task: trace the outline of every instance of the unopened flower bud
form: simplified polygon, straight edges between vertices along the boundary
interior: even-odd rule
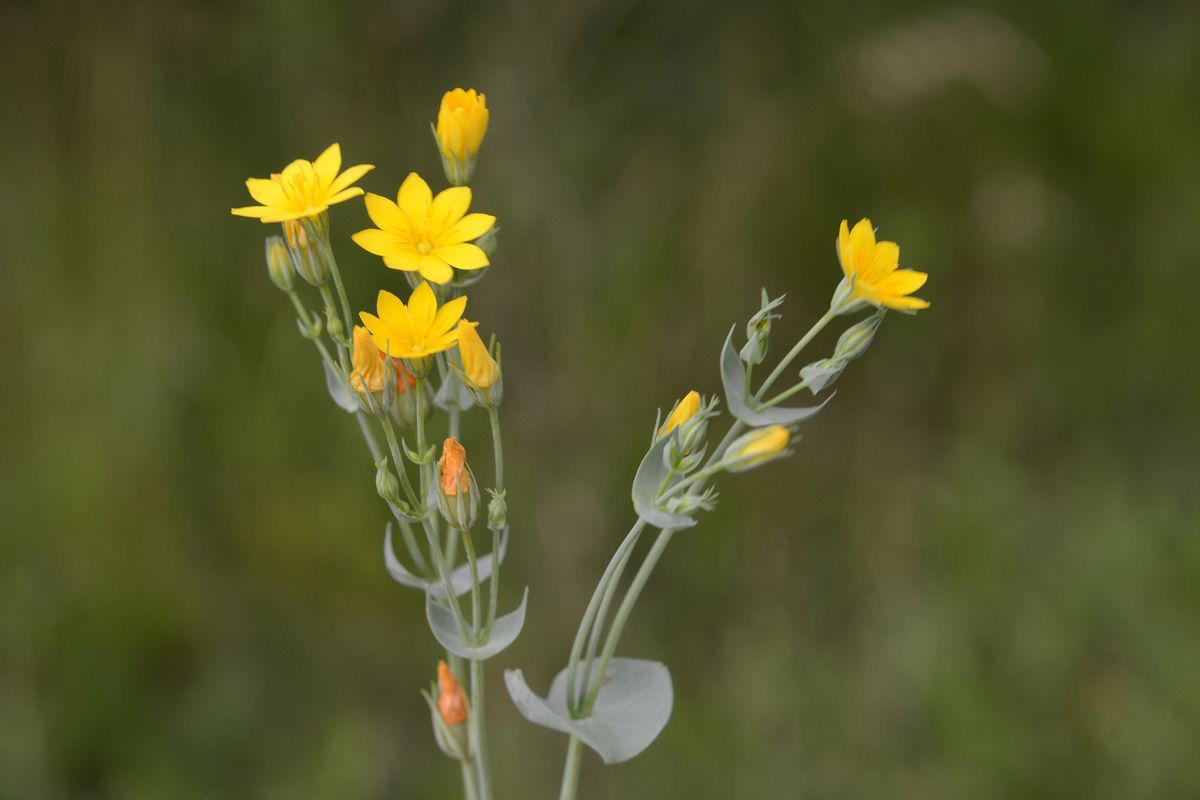
[[[449,726],[459,725],[468,719],[469,713],[467,700],[454,674],[445,661],[439,660],[438,667],[438,698],[437,703],[439,712],[443,721]]]
[[[297,220],[288,220],[283,223],[284,235],[294,270],[310,284],[319,287],[326,283],[330,275],[330,271],[320,243],[313,238],[304,222]],[[316,232],[320,229],[315,223],[311,231]]]
[[[463,320],[458,325],[458,346],[462,367],[462,375],[467,386],[480,404],[486,407],[496,407],[502,398],[502,379],[500,366],[480,337],[474,324]]]
[[[488,489],[490,499],[488,505],[488,529],[495,531],[500,531],[507,527],[507,519],[506,492],[502,490]]]
[[[438,462],[440,491],[438,497],[439,510],[450,525],[459,530],[466,530],[472,528],[477,515],[479,503],[479,492],[466,460],[466,451],[458,440],[452,437],[444,441],[442,455]]]
[[[859,357],[869,348],[886,313],[885,309],[881,308],[874,313],[849,328],[840,336],[835,349],[834,359],[848,362]]]
[[[743,347],[739,354],[740,359],[745,363],[754,365],[762,363],[767,354],[772,321],[781,315],[770,313],[782,304],[784,296],[771,300],[766,292],[763,288],[761,296],[761,308],[749,320],[746,327],[747,344]]]
[[[697,391],[692,390],[676,403],[672,410],[660,427],[655,437],[656,441],[663,438],[698,413],[701,407],[701,397]]]
[[[474,90],[457,88],[443,95],[434,132],[439,149],[445,174],[449,182],[457,186],[468,184],[475,168],[476,157],[487,131],[489,116],[485,95]]]
[[[750,469],[784,454],[790,438],[790,431],[782,425],[770,425],[755,429],[734,440],[726,451],[723,461],[727,470],[731,472],[738,472]]]
[[[379,349],[369,332],[364,326],[355,326],[353,331],[352,352],[352,370],[350,376],[351,387],[357,392],[369,392],[379,395],[384,409],[390,409],[395,397],[411,389],[415,384],[415,379],[404,365],[402,360],[394,358],[390,359]]]
[[[265,253],[269,276],[273,283],[281,290],[287,292],[293,289],[293,274],[288,250],[283,238],[279,236],[271,236],[266,239]]]
[[[468,702],[454,674],[444,661],[438,661],[438,680],[432,694],[423,690],[422,694],[430,708],[434,739],[443,753],[452,758],[465,761],[471,757],[470,739],[465,722],[469,716]]]
[[[377,471],[375,480],[377,492],[382,499],[391,504],[395,504],[401,501],[400,493],[401,489],[398,479],[388,466],[388,458],[383,458],[376,462]]]

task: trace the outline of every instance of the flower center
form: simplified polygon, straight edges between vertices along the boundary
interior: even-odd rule
[[[416,249],[419,254],[423,255],[427,255],[431,253],[433,248],[429,242],[425,241],[422,241],[417,244]]]

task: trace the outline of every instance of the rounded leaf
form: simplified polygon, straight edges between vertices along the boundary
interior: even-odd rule
[[[633,758],[647,748],[663,730],[671,714],[673,703],[673,687],[668,669],[662,663],[639,659],[615,658],[610,661],[605,679],[589,717],[574,720],[566,707],[566,668],[557,675],[546,698],[539,697],[530,689],[520,669],[505,671],[506,686],[514,703],[525,718],[533,723],[575,736],[600,755],[605,764],[616,764]]]
[[[449,651],[466,659],[485,660],[499,653],[513,643],[521,631],[525,620],[528,591],[526,587],[521,603],[516,610],[496,619],[487,642],[479,644],[467,640],[460,629],[452,611],[433,598],[433,592],[427,593],[426,607],[427,619],[435,638]]]

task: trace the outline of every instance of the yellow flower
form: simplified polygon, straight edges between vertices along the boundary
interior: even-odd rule
[[[377,393],[383,391],[387,372],[384,353],[375,343],[370,333],[365,327],[356,325],[353,331],[352,371],[350,378],[353,389],[358,392],[368,391]],[[402,393],[415,386],[415,379],[399,359],[393,359],[397,378],[397,393]]]
[[[449,726],[457,725],[467,720],[469,713],[466,699],[456,678],[445,661],[439,660],[438,665],[438,695],[437,706],[442,720]]]
[[[472,323],[462,319],[458,324],[459,341],[458,345],[464,373],[471,386],[480,391],[486,390],[494,384],[500,375],[499,365],[492,357]]]
[[[790,431],[782,425],[770,425],[750,431],[732,442],[723,458],[729,471],[739,471],[746,470],[777,457],[782,454],[786,448],[790,438]]]
[[[701,404],[701,397],[697,391],[692,390],[681,400],[675,406],[662,425],[657,438],[661,439],[693,416],[699,411]]]
[[[396,203],[382,196],[368,193],[365,199],[368,214],[379,228],[363,230],[353,235],[353,240],[367,251],[382,257],[386,266],[393,269],[419,272],[424,279],[444,285],[453,278],[453,269],[474,270],[489,266],[489,258],[479,246],[470,243],[493,227],[495,216],[479,213],[466,214],[471,201],[471,190],[467,187],[451,187],[433,197],[429,185],[414,172],[409,174],[399,189]]]
[[[440,107],[435,132],[448,180],[455,185],[463,185],[469,181],[474,168],[475,159],[487,131],[489,116],[485,95],[474,90],[457,88],[443,95]]]
[[[870,220],[863,218],[850,230],[846,219],[841,222],[837,247],[840,262],[847,282],[851,282],[850,295],[845,299],[848,304],[860,300],[875,306],[904,311],[913,311],[929,307],[929,302],[909,295],[924,285],[928,277],[926,273],[905,269],[898,269],[900,247],[896,243],[888,241],[876,242],[875,233]]]
[[[467,301],[465,296],[454,299],[439,307],[433,291],[427,282],[422,282],[411,294],[407,305],[395,295],[386,291],[380,291],[377,298],[377,316],[366,312],[360,312],[360,317],[376,346],[393,358],[419,359],[454,347],[458,341],[459,333],[455,326],[463,314]]]
[[[230,209],[234,215],[257,218],[266,224],[317,216],[333,205],[363,194],[363,189],[351,185],[375,167],[365,164],[351,167],[340,173],[342,159],[340,146],[335,143],[325,150],[313,163],[299,158],[287,165],[282,172],[267,179],[250,178],[245,183],[253,199],[262,205]]]

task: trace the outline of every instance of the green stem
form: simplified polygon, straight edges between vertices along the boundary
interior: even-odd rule
[[[599,667],[582,710],[585,715],[591,711],[602,686],[608,666],[615,652],[625,625],[645,585],[674,533],[670,528],[661,531],[627,590],[610,628],[600,659]]]
[[[594,591],[582,618],[573,643],[568,663],[566,695],[570,704],[576,695],[576,672],[583,649],[604,594],[619,562],[635,544],[646,524],[645,520],[639,517],[613,555]]]
[[[572,734],[569,739],[559,800],[575,800],[576,796],[579,776],[582,746],[581,740]]]
[[[370,428],[367,416],[364,412],[358,411],[355,415],[361,431],[372,457],[373,461],[379,461],[383,456],[382,450]]]
[[[464,792],[465,800],[478,800],[478,792],[475,775],[469,760],[463,758],[460,763],[462,779],[464,787]]]
[[[490,634],[498,612],[498,598],[501,563],[500,545],[501,541],[501,529],[493,529],[492,534],[492,544],[491,548],[492,558],[489,592],[488,616],[485,637]],[[489,409],[489,420],[492,433],[495,474],[495,491],[504,492],[504,468],[503,449],[498,411],[495,407]]]
[[[478,635],[480,628],[481,604],[480,599],[478,570],[476,556],[470,530],[463,529],[459,531],[468,562],[471,578],[472,616],[473,634]]]
[[[782,374],[805,347],[838,315],[831,309],[825,313],[785,356],[770,374],[759,389],[754,395],[755,399],[760,399]]]
[[[398,523],[401,530],[402,538],[409,553],[420,576],[427,579],[431,577],[429,573],[429,567],[422,555],[413,533],[411,524],[406,521],[398,520]]]
[[[569,698],[569,707],[575,710],[583,706],[585,689],[591,680],[593,660],[600,643],[608,613],[624,572],[633,553],[634,547],[627,548],[607,582],[601,602],[590,631],[585,655],[583,659],[584,669],[577,693]]]
[[[479,800],[491,800],[492,792],[489,759],[487,749],[486,732],[484,714],[484,681],[483,660],[470,660],[471,698],[472,703],[469,721],[469,732],[473,741],[473,753],[479,785]]]
[[[800,382],[771,399],[762,403],[762,408],[769,408],[777,405],[793,396],[806,387],[806,381],[802,380]]]

